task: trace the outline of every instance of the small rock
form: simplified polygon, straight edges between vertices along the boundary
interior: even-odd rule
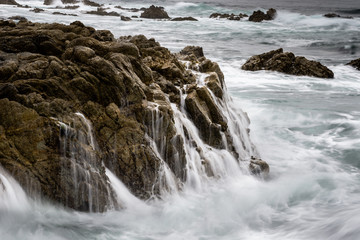
[[[249,21],[258,22],[262,22],[264,20],[273,20],[276,16],[277,11],[275,9],[271,8],[265,13],[259,10],[258,11],[254,11],[252,15],[249,17]]]
[[[120,16],[120,14],[116,12],[112,11],[113,12],[106,12],[104,8],[100,8],[100,7],[95,11],[87,11],[86,14],[91,14],[103,16]]]
[[[170,18],[167,13],[164,9],[163,7],[158,7],[153,5],[148,8],[144,10],[140,17],[142,18],[159,19],[168,19]]]
[[[178,18],[174,18],[170,21],[198,21],[198,20],[192,17],[176,17]]]
[[[30,10],[30,11],[37,13],[43,12],[44,10],[39,8],[35,8]]]
[[[122,16],[120,17],[122,21],[131,21],[131,18],[130,17]]]
[[[22,16],[13,16],[8,18],[11,20],[16,20],[25,22],[28,21],[27,18],[26,18]]]

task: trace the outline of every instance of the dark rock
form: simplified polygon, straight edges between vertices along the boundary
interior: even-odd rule
[[[198,21],[198,20],[192,17],[179,17],[171,19],[171,21]]]
[[[250,58],[242,67],[243,70],[257,71],[258,70],[268,70],[281,72],[294,75],[301,75],[312,76],[322,78],[333,78],[334,76],[333,72],[325,66],[318,62],[309,60],[304,57],[295,57],[294,53],[286,52],[284,53],[282,48],[271,51],[260,55],[256,55]]]
[[[140,17],[142,18],[159,19],[168,19],[170,18],[167,13],[164,9],[163,7],[158,7],[153,5],[148,8],[144,10]]]
[[[13,16],[8,18],[11,20],[25,21],[24,22],[28,21],[27,18],[26,18],[22,16]]]
[[[70,16],[79,16],[75,14],[70,14],[59,12],[54,12],[51,14],[56,15]]]
[[[210,18],[225,18],[229,20],[233,20],[238,21],[245,17],[248,17],[248,15],[240,13],[241,14],[236,15],[232,13],[233,14],[224,14],[218,13],[214,13],[210,15]]]
[[[84,0],[82,1],[84,5],[86,5],[96,7],[101,7],[102,5],[92,1],[88,0]]]
[[[120,17],[122,21],[131,21],[131,18],[130,17],[122,16]]]
[[[249,21],[258,22],[262,22],[264,20],[272,20],[276,17],[276,13],[277,13],[275,9],[271,8],[265,13],[259,10],[258,11],[254,11],[252,15],[249,17]]]
[[[0,0],[0,4],[9,5],[14,5],[19,6],[21,5],[14,0]]]
[[[87,11],[86,14],[91,14],[103,16],[121,16],[120,14],[114,11],[110,12],[106,12],[104,8],[100,8],[100,7],[95,11]]]
[[[358,70],[360,70],[360,58],[358,59],[353,60],[346,64],[347,65],[349,65],[357,69]]]
[[[30,11],[37,13],[44,12],[45,10],[39,8],[35,8],[30,10]]]
[[[135,8],[125,8],[120,6],[116,6],[114,7],[122,10],[125,10],[131,12],[137,12],[145,10],[143,8],[142,10]]]
[[[327,18],[342,18],[351,19],[354,17],[348,16],[341,16],[335,13],[329,13],[322,15]]]
[[[80,0],[61,0],[63,4],[75,4],[80,2]]]

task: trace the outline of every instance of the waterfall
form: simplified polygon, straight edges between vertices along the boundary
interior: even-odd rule
[[[90,211],[100,211],[103,209],[99,209],[100,201],[106,201],[106,209],[112,209],[115,207],[111,195],[111,190],[108,183],[103,177],[101,172],[105,170],[104,165],[98,155],[98,149],[97,144],[93,135],[93,131],[91,123],[82,113],[77,112],[70,120],[70,124],[67,124],[58,120],[58,124],[60,127],[60,147],[62,154],[62,162],[61,175],[66,194],[66,205],[71,206],[80,206],[80,208],[87,209]]]
[[[12,211],[20,211],[29,210],[30,208],[30,204],[26,195],[24,191],[21,187],[10,174],[8,174],[0,165],[0,212],[5,211],[11,210]]]

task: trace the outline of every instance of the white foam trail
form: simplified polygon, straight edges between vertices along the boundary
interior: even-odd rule
[[[118,203],[121,207],[129,208],[130,209],[134,209],[139,207],[145,205],[144,202],[135,197],[119,179],[107,168],[106,169],[106,174],[110,181],[110,183],[116,195]]]
[[[29,210],[30,208],[30,204],[28,199],[24,191],[14,178],[12,177],[0,166],[0,211],[6,210],[17,211],[22,211]]]

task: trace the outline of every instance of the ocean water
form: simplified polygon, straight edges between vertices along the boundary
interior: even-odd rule
[[[208,182],[201,190],[188,187],[182,192],[164,196],[162,200],[144,202],[133,197],[110,172],[109,178],[123,195],[127,208],[121,211],[111,211],[101,214],[80,213],[49,204],[29,199],[13,179],[4,172],[0,171],[0,177],[10,191],[0,193],[0,239],[213,239],[307,239],[356,240],[360,237],[360,72],[344,64],[360,56],[360,6],[358,1],[308,1],[267,1],[263,0],[247,1],[161,1],[102,1],[106,6],[127,16],[140,15],[115,9],[115,5],[126,7],[146,7],[152,4],[162,5],[171,17],[190,16],[197,18],[199,22],[177,22],[136,19],[126,23],[115,17],[103,17],[83,14],[90,7],[81,5],[78,10],[62,10],[62,12],[77,13],[78,17],[51,15],[54,6],[43,6],[41,1],[22,1],[17,2],[46,9],[45,13],[36,14],[25,9],[1,6],[0,17],[4,18],[16,15],[26,16],[30,21],[70,23],[77,20],[99,29],[110,29],[115,36],[143,34],[154,38],[173,52],[177,52],[187,45],[198,45],[203,47],[206,57],[219,63],[225,75],[225,80],[233,109],[246,111],[250,119],[251,138],[261,156],[270,166],[270,176],[265,180],[246,174],[227,174],[221,179]],[[241,70],[241,65],[252,55],[275,49],[280,47],[324,64],[334,72],[335,79],[323,79],[293,76],[269,71],[248,72]],[[266,10],[269,6],[279,9],[277,18],[273,21],[258,23],[209,19],[209,15],[214,12],[244,12],[249,14],[258,9]],[[329,19],[321,16],[329,12],[336,12],[354,19]]]

